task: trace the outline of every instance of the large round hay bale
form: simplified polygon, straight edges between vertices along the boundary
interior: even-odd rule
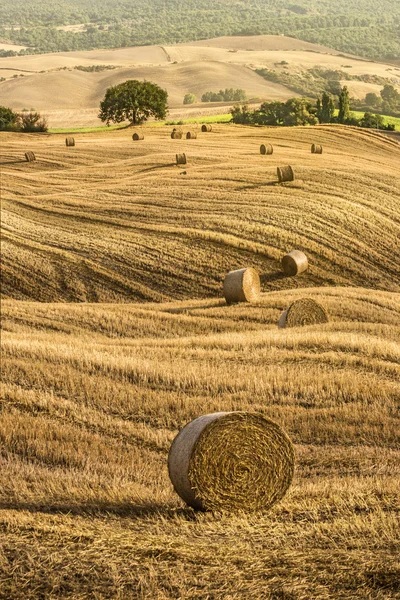
[[[289,276],[295,276],[300,274],[306,271],[308,267],[308,260],[306,255],[301,251],[297,250],[293,250],[282,258],[282,267],[285,274]]]
[[[135,141],[143,140],[144,138],[144,134],[141,132],[134,132],[132,136],[132,140]]]
[[[323,148],[322,150],[322,145],[315,144],[313,143],[311,147],[311,153],[316,154],[322,154]]]
[[[168,460],[169,476],[176,492],[191,507],[202,510],[219,510],[232,512],[240,510],[251,511],[266,510],[283,498],[293,479],[295,458],[293,444],[287,435],[277,423],[259,414],[240,412],[221,412],[201,416],[186,425],[175,438],[170,449]]]
[[[25,158],[27,162],[32,162],[36,160],[35,154],[31,151],[27,151],[25,154]]]
[[[75,141],[74,137],[67,137],[65,141],[67,147],[71,147],[75,146]]]
[[[278,323],[278,327],[281,328],[301,326],[325,323],[328,322],[328,316],[324,307],[314,300],[309,298],[302,298],[295,301],[282,313]]]
[[[186,134],[186,139],[197,139],[197,133],[195,132],[188,131]]]
[[[258,272],[253,268],[244,268],[238,270],[232,271],[227,274],[224,280],[223,287],[223,291],[225,299],[228,304],[240,302],[254,302],[258,300],[260,296],[260,278]]]
[[[172,139],[181,139],[182,137],[182,132],[177,130],[173,130],[175,131],[172,131],[171,136]]]
[[[180,154],[176,154],[176,164],[179,165],[183,165],[187,163],[187,161],[186,154],[184,153]]]
[[[287,182],[289,181],[293,181],[294,179],[294,173],[292,168],[289,164],[288,166],[281,167],[277,167],[277,172],[279,183]]]
[[[260,153],[263,155],[272,155],[273,153],[273,146],[270,144],[261,144],[260,149]]]
[[[212,130],[212,125],[210,124],[203,124],[201,128],[201,131],[204,132],[211,132]]]

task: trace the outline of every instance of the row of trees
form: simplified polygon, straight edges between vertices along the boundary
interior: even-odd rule
[[[232,101],[239,102],[244,102],[246,99],[246,92],[242,89],[226,88],[225,90],[221,90],[218,92],[207,92],[202,95],[201,100],[203,102],[220,102],[224,101],[228,102]]]
[[[319,123],[339,123],[349,125],[394,130],[394,125],[385,125],[383,117],[378,114],[373,114],[367,111],[361,119],[357,119],[351,112],[349,93],[347,87],[343,87],[339,96],[338,111],[335,105],[334,99],[328,94],[324,92],[321,97],[315,101],[303,98],[292,98],[285,102],[264,102],[259,109],[252,111],[245,105],[235,105],[231,111],[233,123],[278,126],[315,125]]]
[[[48,127],[46,118],[42,117],[39,112],[25,112],[19,113],[14,111],[10,108],[4,106],[0,106],[0,131],[11,131],[28,133],[33,132],[43,132],[47,131]]]

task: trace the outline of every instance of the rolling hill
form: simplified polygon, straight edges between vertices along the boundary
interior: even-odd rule
[[[226,124],[203,134],[196,125],[197,140],[171,140],[171,126],[143,126],[144,141],[132,142],[132,129],[75,135],[76,147],[66,148],[63,135],[1,133],[2,207],[2,383],[0,401],[0,600],[177,600],[284,600],[394,600],[398,598],[399,433],[398,402],[400,395],[400,296],[399,141],[375,132],[340,126],[253,128]],[[256,411],[280,422],[296,445],[296,474],[288,495],[268,513],[197,513],[185,507],[173,491],[167,472],[167,453],[176,433],[188,421],[205,413],[234,410]],[[260,272],[263,293],[256,304],[227,305],[222,297],[222,281],[228,270],[252,265]],[[278,330],[277,321],[292,300],[311,297],[328,310],[329,323]],[[306,251],[311,268],[299,277],[283,276],[281,256],[294,247]],[[293,165],[295,181],[277,185],[276,166]],[[272,156],[260,156],[259,146],[266,141],[275,146]],[[177,168],[174,155],[185,151],[189,164]],[[311,142],[323,144],[323,155],[310,154]],[[29,163],[23,159],[25,150],[35,151],[37,161]],[[183,71],[188,64],[170,65]]]
[[[220,298],[159,304],[74,304],[3,301],[0,502],[0,525],[3,537],[0,570],[0,600],[87,598],[177,599],[184,598],[312,599],[395,600],[398,596],[398,489],[400,446],[397,408],[400,372],[400,294],[363,288],[321,287],[266,292],[255,306],[227,306]],[[169,446],[179,427],[201,414],[223,410],[258,411],[282,424],[295,443],[297,462],[294,484],[285,498],[267,514],[200,514],[182,506],[169,481],[166,464]],[[276,326],[281,311],[293,300],[304,296],[316,299],[329,310],[330,323],[280,331]]]
[[[196,140],[171,140],[169,127],[144,126],[145,141],[133,143],[130,130],[77,135],[75,148],[67,148],[61,135],[1,134],[5,153],[2,160],[3,212],[3,296],[27,300],[121,302],[184,299],[219,295],[224,273],[248,263],[260,270],[265,290],[326,285],[362,286],[396,292],[400,291],[397,251],[400,237],[399,204],[398,141],[373,132],[343,127],[266,128],[258,129],[219,124],[209,135],[199,132]],[[299,279],[281,277],[280,258],[293,248],[303,249],[309,257],[312,268]],[[285,186],[277,185],[276,166],[292,164],[297,180]],[[189,161],[184,171],[175,166],[175,153],[186,152]],[[271,157],[259,155],[260,143],[267,141],[275,146]],[[320,156],[310,154],[311,142],[322,143],[325,152]],[[35,151],[37,162],[25,163],[24,151]]]

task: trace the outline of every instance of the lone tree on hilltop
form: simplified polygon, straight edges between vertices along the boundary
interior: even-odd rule
[[[142,82],[137,80],[129,80],[107,89],[104,98],[100,104],[100,109],[99,118],[109,126],[110,121],[117,123],[127,120],[133,125],[139,125],[146,121],[151,117],[160,120],[165,119],[167,111],[167,100],[168,96],[167,91],[155,84],[147,81]]]

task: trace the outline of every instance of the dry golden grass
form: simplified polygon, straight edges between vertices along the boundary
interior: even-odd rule
[[[356,285],[399,292],[400,286],[398,263],[400,231],[398,208],[400,198],[398,162],[400,145],[392,139],[369,132],[328,127],[313,128],[255,129],[221,124],[205,135],[199,131],[197,140],[170,140],[171,127],[147,127],[143,143],[133,144],[130,131],[75,135],[76,147],[66,148],[63,136],[3,134],[2,184],[3,188],[3,294],[8,297],[46,301],[154,301],[218,296],[226,272],[245,266],[253,266],[261,272],[264,291],[314,285]],[[282,277],[280,258],[295,247],[306,252],[311,268],[298,279]],[[284,186],[276,185],[276,168],[280,164],[292,164],[297,180]],[[259,145],[268,138],[276,150],[272,158],[259,155]],[[175,164],[175,154],[185,152],[187,156],[186,175]],[[311,132],[313,141],[324,146],[324,154],[316,157],[309,152]],[[27,147],[36,153],[36,163],[28,164],[22,158]]]
[[[154,304],[49,304],[4,300],[3,305],[3,390],[1,425],[0,518],[4,541],[0,556],[1,581],[0,598],[31,599],[69,598],[212,599],[398,599],[398,486],[400,449],[397,407],[400,391],[399,294],[358,288],[312,288],[268,293],[255,306],[228,306],[220,299]],[[196,416],[217,410],[258,411],[282,424],[296,445],[297,465],[294,483],[286,498],[268,514],[244,515],[196,514],[184,506],[173,491],[167,475],[167,452],[177,429]],[[278,331],[277,321],[284,306],[305,294],[316,299],[328,309],[331,321],[324,325]]]
[[[144,142],[133,144],[130,131],[77,135],[75,148],[66,148],[64,136],[3,134],[2,183],[3,216],[2,387],[0,406],[0,600],[221,600],[398,600],[400,435],[398,407],[400,395],[400,322],[398,142],[373,133],[339,128],[254,129],[219,125],[194,140],[170,140],[171,128],[146,127]],[[281,423],[294,442],[297,456],[295,479],[288,495],[269,512],[250,515],[198,514],[185,507],[173,491],[167,472],[167,451],[179,428],[202,413],[233,410],[256,411]],[[222,282],[228,270],[253,265],[261,274],[263,292],[257,304],[227,306],[222,297]],[[329,323],[281,330],[276,326],[283,310],[300,297],[313,298],[329,312]],[[310,269],[297,278],[282,277],[280,260],[292,247],[306,251]],[[297,180],[282,186],[275,185],[277,164],[293,164]],[[274,157],[259,156],[259,144],[267,138],[274,146]],[[186,176],[174,165],[176,152],[187,152]],[[310,155],[310,135],[325,148],[323,156]],[[25,163],[25,150],[35,151],[37,162]]]

